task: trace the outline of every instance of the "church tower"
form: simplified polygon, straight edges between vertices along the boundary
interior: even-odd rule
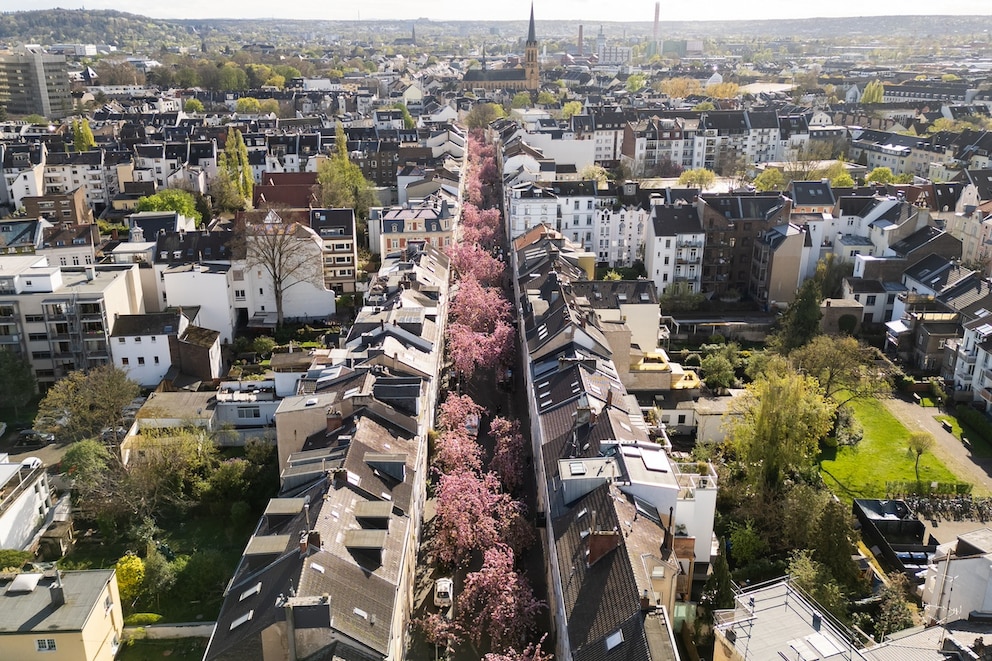
[[[530,16],[528,36],[525,46],[525,58],[524,65],[526,85],[526,89],[537,92],[540,87],[540,69],[538,59],[538,46],[535,27],[533,3],[532,3]]]

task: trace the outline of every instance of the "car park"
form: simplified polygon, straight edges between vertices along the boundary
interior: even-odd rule
[[[21,446],[39,446],[54,442],[55,438],[54,434],[34,429],[26,429],[19,432],[16,445]]]

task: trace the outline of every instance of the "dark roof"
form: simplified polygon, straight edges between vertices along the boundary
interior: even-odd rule
[[[573,293],[580,297],[585,297],[592,308],[618,309],[621,304],[644,304],[658,306],[657,292],[655,284],[649,280],[620,280],[618,281],[574,281],[571,285]]]
[[[0,610],[0,634],[23,634],[27,632],[36,632],[40,635],[51,631],[81,631],[87,620],[96,608],[103,608],[102,595],[107,585],[114,577],[114,569],[60,572],[66,602],[58,608],[53,607],[49,588],[55,583],[54,576],[23,574],[18,575],[23,581],[28,578],[38,578],[37,586],[29,591],[11,591],[11,585],[18,577],[0,580],[3,606]]]
[[[111,335],[119,337],[128,336],[173,335],[177,334],[179,330],[179,312],[160,312],[154,313],[127,315],[118,315],[115,319]]]
[[[655,236],[672,236],[683,234],[699,233],[703,231],[699,217],[697,207],[691,205],[675,206],[660,205],[655,207],[655,212],[653,217],[654,231]]]
[[[210,232],[166,232],[154,237],[146,236],[146,240],[156,240],[154,259],[156,263],[182,263],[202,261],[229,261],[232,257],[230,245],[234,237],[234,232],[229,230]]]
[[[835,202],[834,196],[829,182],[811,181],[793,181],[789,184],[794,204],[804,206],[809,205],[824,206],[828,205],[833,206]]]
[[[182,336],[179,338],[181,342],[204,348],[209,348],[216,344],[221,334],[217,331],[196,326],[190,325],[185,330]]]

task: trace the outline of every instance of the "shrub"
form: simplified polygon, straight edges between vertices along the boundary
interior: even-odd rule
[[[163,616],[156,613],[134,613],[125,617],[124,622],[126,626],[142,626],[155,624],[161,620]]]
[[[700,366],[701,362],[700,354],[695,353],[690,353],[683,362],[687,366],[692,366],[696,367]]]
[[[959,421],[966,424],[970,427],[986,442],[992,443],[992,424],[983,413],[973,408],[966,406],[959,406],[957,410],[957,417]]]

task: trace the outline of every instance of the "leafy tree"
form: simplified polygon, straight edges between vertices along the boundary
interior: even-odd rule
[[[576,115],[581,114],[583,110],[581,102],[577,101],[569,101],[564,104],[562,108],[562,117],[567,120]]]
[[[545,91],[541,91],[538,95],[537,100],[537,104],[543,106],[553,105],[557,103],[558,99],[555,95],[550,92]],[[529,94],[528,97],[529,100]]]
[[[276,341],[272,337],[266,336],[259,336],[253,339],[251,346],[252,351],[261,356],[269,356],[277,345]]]
[[[19,416],[19,410],[30,402],[37,390],[36,380],[30,363],[25,357],[6,348],[0,348],[0,402],[3,402],[3,406],[12,408],[15,416]]]
[[[115,428],[123,425],[123,408],[141,393],[139,385],[128,378],[126,373],[109,364],[86,371],[73,371],[55,383],[47,392],[40,404],[35,424],[39,428],[53,430],[68,441],[94,437],[105,427]]]
[[[221,551],[213,549],[203,549],[192,554],[183,566],[177,562],[178,577],[175,588],[190,601],[215,599],[217,595],[222,593],[233,569],[229,567]]]
[[[732,386],[735,380],[735,372],[734,367],[731,363],[725,356],[718,354],[714,354],[708,356],[701,361],[700,369],[701,368],[706,386],[712,390],[719,390],[728,388]]]
[[[479,104],[475,104],[471,110],[466,114],[465,121],[467,128],[472,129],[484,129],[488,127],[491,122],[506,116],[505,112],[500,105],[492,103],[483,103]]]
[[[280,220],[275,222],[245,223],[238,229],[246,249],[245,258],[247,267],[261,269],[271,282],[276,305],[277,325],[282,327],[284,314],[284,298],[287,291],[293,287],[305,283],[322,286],[322,268],[320,260],[309,247],[314,241],[312,231],[295,222],[284,223]]]
[[[689,96],[698,95],[702,93],[702,85],[698,79],[689,77],[679,77],[663,80],[658,85],[659,91],[673,98],[685,98]]]
[[[692,107],[692,111],[701,112],[712,111],[716,109],[716,107],[714,103],[710,101],[704,101],[699,103]]]
[[[851,591],[858,591],[861,586],[861,578],[857,564],[852,559],[852,555],[855,551],[855,543],[856,535],[853,528],[853,517],[848,509],[838,500],[830,497],[818,517],[812,540],[813,559],[822,564],[842,587]]]
[[[632,74],[628,76],[625,87],[626,91],[630,93],[635,93],[645,87],[646,77],[642,74]]]
[[[530,107],[532,102],[530,93],[526,92],[517,92],[511,100],[511,108],[516,109],[521,109]]]
[[[488,251],[477,245],[464,243],[454,243],[445,249],[451,260],[451,265],[458,280],[476,279],[481,285],[490,286],[499,283],[504,274],[506,268],[505,264],[491,255]]]
[[[225,197],[230,194],[234,199],[223,199],[218,201],[218,207],[230,210],[238,210],[246,208],[251,204],[254,183],[253,174],[242,132],[238,129],[230,127],[227,134],[223,151],[218,155],[218,175],[214,183],[218,193]]]
[[[842,622],[847,620],[847,600],[840,585],[833,578],[828,569],[814,559],[811,551],[805,549],[794,551],[790,557],[789,575],[794,585],[814,599],[816,603]]]
[[[547,608],[547,604],[535,598],[530,585],[526,578],[514,570],[514,555],[512,549],[502,544],[495,544],[485,550],[482,568],[467,575],[464,587],[457,601],[457,610],[460,614],[461,626],[467,631],[469,639],[478,647],[482,646],[484,639],[488,639],[491,647],[502,649],[520,642],[526,634],[535,629],[537,615]]]
[[[144,568],[143,591],[147,597],[154,598],[156,607],[159,608],[161,595],[169,593],[173,588],[177,580],[176,568],[151,543],[144,560]]]
[[[736,399],[733,406],[736,414],[729,422],[731,446],[752,482],[769,492],[777,492],[787,474],[806,472],[813,466],[819,447],[819,442],[831,429],[834,408],[822,395],[814,378],[788,369],[773,372],[767,372],[747,386],[746,394]]]
[[[730,530],[730,553],[735,562],[740,566],[747,565],[767,551],[768,546],[762,532],[756,529],[753,520],[747,520],[744,524],[732,523]]]
[[[705,92],[711,97],[718,99],[732,99],[740,96],[740,88],[737,83],[729,82],[723,82],[707,86]]]
[[[782,318],[780,329],[773,341],[773,345],[781,352],[786,354],[797,348],[806,344],[820,333],[820,320],[822,316],[819,305],[821,299],[821,295],[818,283],[812,278],[803,282],[796,297],[787,309]]]
[[[781,530],[782,544],[783,548],[809,548],[814,546],[814,539],[818,531],[818,524],[823,511],[831,497],[829,492],[812,485],[798,483],[792,485],[785,494],[782,509]]]
[[[778,168],[767,168],[755,178],[754,183],[755,188],[760,191],[779,191],[784,190],[787,184],[785,177]]]
[[[237,100],[235,106],[237,114],[256,114],[260,112],[260,103],[258,99],[253,97],[242,97]]]
[[[714,560],[712,573],[705,583],[701,601],[711,615],[714,610],[728,609],[734,607],[734,592],[733,583],[725,555],[721,552]]]
[[[878,616],[875,623],[875,638],[881,640],[889,634],[912,627],[914,623],[913,610],[909,601],[910,589],[908,578],[900,572],[893,572],[888,575],[888,581],[880,591],[881,602]]]
[[[152,195],[139,198],[136,207],[138,212],[151,211],[172,211],[191,219],[199,226],[203,220],[202,216],[197,207],[195,198],[191,193],[178,189],[164,189]]]
[[[368,211],[374,201],[374,195],[371,186],[362,173],[361,168],[350,160],[343,125],[339,123],[336,128],[335,149],[330,158],[324,160],[318,167],[318,182],[320,186],[322,204],[330,208],[353,208],[361,226],[359,234],[364,236],[364,224],[368,216]]]
[[[880,367],[878,351],[850,336],[838,336],[818,335],[805,345],[794,350],[789,356],[790,361],[801,371],[816,378],[825,396],[835,400],[837,408],[854,399],[873,397],[888,393],[891,389],[890,375],[885,367]]]
[[[865,181],[867,183],[890,184],[894,182],[895,177],[891,169],[887,167],[876,167],[866,176]]]
[[[258,112],[262,114],[274,115],[278,116],[280,114],[281,108],[278,100],[273,98],[259,100],[259,108]]]
[[[145,566],[143,560],[133,553],[129,552],[120,558],[115,565],[117,582],[122,603],[126,610],[130,610],[142,592],[145,576]]]
[[[190,98],[185,101],[184,106],[184,112],[189,113],[200,113],[204,112],[204,106],[202,102],[198,99],[194,98]]]
[[[93,148],[97,144],[88,121],[85,117],[81,120],[72,122],[73,141],[76,152],[84,152]]]
[[[936,442],[934,437],[931,433],[924,431],[917,431],[912,433],[907,441],[908,448],[915,456],[915,467],[916,481],[920,482],[919,469],[919,463],[922,455],[932,450]]]
[[[397,102],[392,105],[393,110],[394,109],[400,110],[402,114],[404,126],[407,129],[412,129],[417,125],[405,103]]]
[[[874,80],[866,85],[865,89],[863,90],[860,102],[863,104],[879,104],[883,102],[884,96],[884,87],[880,80]]]
[[[84,500],[88,500],[102,488],[113,458],[103,442],[95,439],[86,439],[70,444],[61,462],[62,471],[71,482],[73,490]]]
[[[678,180],[679,185],[699,188],[704,190],[712,186],[716,179],[715,173],[705,168],[698,168],[683,172],[680,176]]]
[[[660,303],[661,309],[667,312],[684,311],[691,311],[697,309],[705,299],[705,296],[701,293],[693,291],[689,283],[683,281],[679,281],[668,285],[659,299]]]
[[[609,172],[600,165],[590,164],[583,168],[579,174],[580,178],[585,181],[596,181],[598,186],[605,185],[609,179]]]

